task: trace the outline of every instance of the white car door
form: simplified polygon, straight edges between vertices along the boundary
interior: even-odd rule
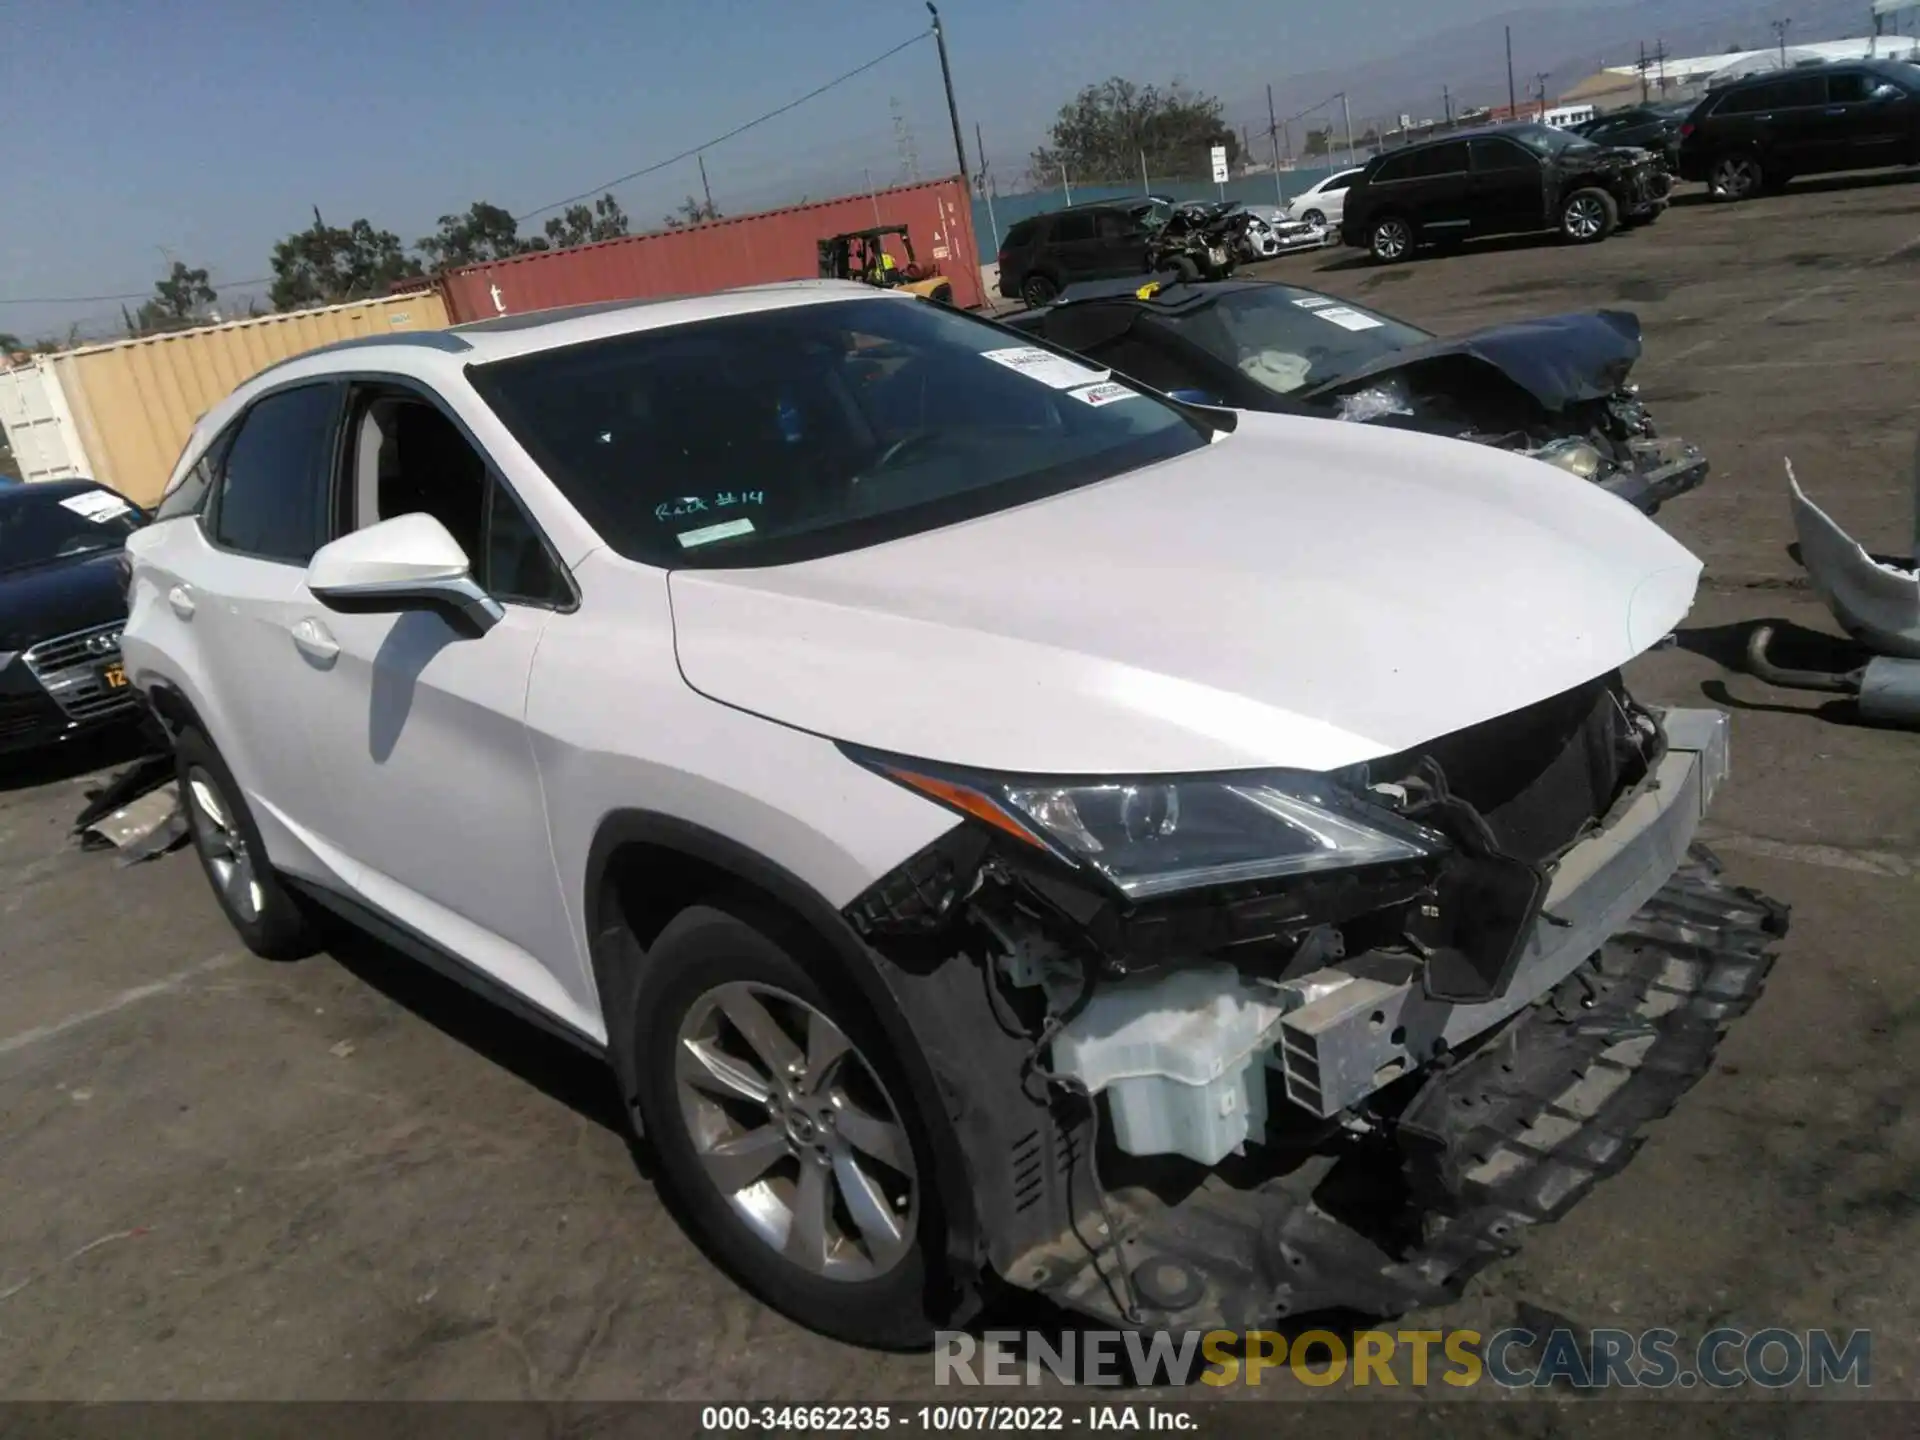
[[[172,684],[193,706],[242,790],[276,868],[324,882],[333,877],[333,867],[312,849],[308,819],[319,783],[307,752],[301,702],[305,663],[294,638],[308,559],[326,537],[330,468],[344,387],[324,382],[295,385],[260,397],[219,440],[191,478],[205,491],[199,514],[161,519],[136,537],[136,577],[123,653],[136,685]]]
[[[417,392],[385,387],[360,389],[350,401],[342,532],[419,510],[439,518],[469,553],[475,579],[502,601],[506,618],[483,635],[471,637],[431,610],[352,614],[327,609],[301,584],[295,622],[307,648],[306,735],[312,761],[327,783],[315,822],[324,840],[353,860],[355,898],[580,1030],[594,1035],[598,1027],[579,992],[577,950],[554,866],[542,790],[524,722],[528,679],[542,633],[573,600],[566,575],[516,501],[456,422]]]

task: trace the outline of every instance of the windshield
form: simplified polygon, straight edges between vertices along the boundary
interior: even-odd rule
[[[8,486],[0,500],[0,571],[24,568],[62,558],[118,549],[142,521],[137,511],[117,495],[104,489],[43,492],[32,486]]]
[[[1333,381],[1385,355],[1432,338],[1426,332],[1333,297],[1275,284],[1224,293],[1214,304],[1187,314],[1163,317],[1183,338],[1230,364],[1272,392],[1283,395]]]
[[[611,546],[631,560],[674,568],[767,565],[837,553],[958,521],[1107,478],[1203,446],[1212,433],[1174,408],[1085,363],[1036,346],[1028,338],[925,301],[877,296],[793,306],[646,331],[470,368],[475,386],[563,493]]]
[[[1592,142],[1570,132],[1545,125],[1528,125],[1510,128],[1504,132],[1523,145],[1543,156],[1594,150],[1600,148]]]
[[[1172,202],[1164,199],[1157,198],[1136,203],[1128,209],[1129,216],[1148,228],[1158,228],[1164,225],[1171,216],[1174,208]]]

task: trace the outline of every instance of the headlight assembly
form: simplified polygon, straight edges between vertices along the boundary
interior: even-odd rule
[[[1343,793],[1322,776],[1304,772],[1278,771],[1186,778],[1067,780],[919,769],[914,762],[856,756],[889,778],[1081,868],[1094,871],[1129,900],[1144,900],[1209,887],[1436,856],[1448,848],[1444,837]]]
[[[1531,457],[1561,469],[1583,480],[1593,480],[1608,464],[1599,449],[1587,441],[1576,439],[1561,439],[1526,453]]]

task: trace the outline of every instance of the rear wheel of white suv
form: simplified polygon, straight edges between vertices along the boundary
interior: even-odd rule
[[[302,958],[317,948],[302,908],[269,866],[266,850],[237,783],[211,743],[195,728],[181,731],[174,744],[181,794],[195,848],[220,906],[248,949],[263,958],[282,960]]]
[[[630,1031],[634,1051],[643,1124],[682,1219],[732,1273],[765,1302],[811,1328],[852,1343],[891,1349],[917,1347],[931,1340],[926,1256],[945,1240],[939,1199],[929,1188],[930,1154],[904,1082],[857,1005],[828,991],[770,935],[730,911],[699,906],[681,913],[653,945]]]

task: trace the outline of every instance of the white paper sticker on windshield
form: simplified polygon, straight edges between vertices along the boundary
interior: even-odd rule
[[[711,525],[681,533],[677,537],[678,543],[684,548],[692,548],[752,533],[755,527],[751,519],[742,518]]]
[[[1349,331],[1362,331],[1381,327],[1383,322],[1373,317],[1348,307],[1341,306],[1312,311],[1317,317],[1338,325]]]
[[[102,491],[92,491],[64,498],[59,501],[61,506],[96,523],[102,523],[128,513],[132,507],[118,496]]]
[[[1106,377],[1109,372],[1077,362],[1036,347],[1018,346],[983,352],[985,358],[1056,389],[1071,389]]]
[[[1100,407],[1121,400],[1138,396],[1139,392],[1126,385],[1115,382],[1104,382],[1069,392],[1076,398],[1091,406]]]
[[[1333,306],[1336,302],[1333,297],[1325,296],[1313,296],[1297,299],[1292,303],[1297,307],[1307,309],[1315,309],[1326,306]]]

